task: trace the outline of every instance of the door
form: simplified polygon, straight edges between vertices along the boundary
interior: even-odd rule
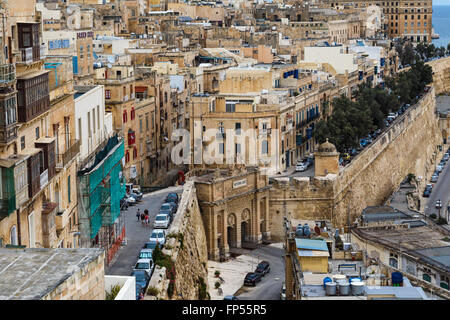
[[[29,236],[29,246],[30,248],[34,248],[36,246],[35,233],[35,225],[34,212],[32,212],[28,217]]]

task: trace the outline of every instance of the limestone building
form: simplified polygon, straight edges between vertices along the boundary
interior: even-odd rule
[[[206,235],[208,251],[208,258],[214,260],[223,260],[227,258],[233,248],[253,247],[257,244],[270,238],[270,227],[271,215],[269,211],[269,192],[268,177],[261,174],[256,167],[242,167],[238,169],[218,170],[193,178],[197,190],[197,194]]]

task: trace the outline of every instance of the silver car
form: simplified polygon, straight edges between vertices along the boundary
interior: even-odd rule
[[[154,268],[154,264],[152,259],[139,259],[136,263],[134,268],[133,271],[142,270],[146,271],[149,276],[151,276],[152,273]]]
[[[158,214],[155,219],[154,224],[154,228],[162,228],[166,229],[169,227],[170,221],[170,216],[167,214]]]

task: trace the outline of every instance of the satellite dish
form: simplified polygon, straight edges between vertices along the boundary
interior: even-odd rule
[[[110,68],[112,68],[112,64],[108,63],[107,67]]]

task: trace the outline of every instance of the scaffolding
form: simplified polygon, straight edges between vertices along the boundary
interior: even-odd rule
[[[79,171],[79,190],[82,207],[80,215],[80,220],[81,224],[80,228],[83,246],[92,247],[100,247],[109,251],[113,245],[123,238],[125,229],[123,216],[121,215],[120,200],[125,196],[125,180],[123,180],[121,162],[124,155],[124,141],[119,141],[117,137],[111,137],[107,144],[96,156],[94,163],[89,167]]]

